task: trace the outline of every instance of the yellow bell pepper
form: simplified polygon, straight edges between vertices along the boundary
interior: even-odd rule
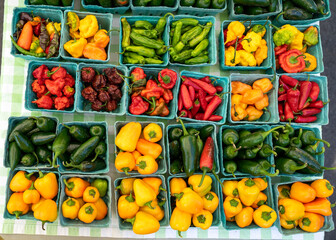
[[[76,219],[77,218],[80,207],[81,207],[78,201],[74,198],[69,198],[63,202],[62,207],[62,213],[65,218],[74,219]]]
[[[97,188],[92,186],[90,186],[86,188],[83,194],[83,198],[84,202],[90,203],[94,203],[99,199],[100,195],[100,194]]]
[[[229,181],[225,181],[223,182],[223,186],[222,190],[224,195],[227,196],[231,196],[229,197],[235,198],[239,196],[238,189],[237,190],[238,181],[235,181],[231,180]]]
[[[304,70],[302,71],[309,72],[314,71],[316,69],[317,65],[317,61],[316,57],[308,53],[304,53],[303,55],[305,56],[305,62],[306,66]]]
[[[80,35],[84,38],[88,38],[94,36],[97,32],[99,28],[97,18],[93,15],[87,15],[86,17],[80,20],[79,27]]]
[[[303,49],[303,44],[304,34],[300,31],[298,31],[294,38],[289,46],[289,49],[295,49],[299,50]]]
[[[191,224],[192,215],[189,213],[182,211],[178,208],[176,207],[173,211],[170,220],[170,227],[173,229],[178,231],[178,234],[181,238],[181,232],[187,231]]]
[[[186,187],[187,189],[187,185],[184,179],[182,178],[172,178],[170,181],[170,193],[172,196],[176,196],[174,195],[181,193]]]
[[[197,227],[202,228],[200,229],[206,230],[212,225],[213,217],[212,213],[206,210],[203,210],[193,215],[192,221],[194,226]]]
[[[146,183],[142,180],[140,179],[136,179],[133,184],[133,188],[136,202],[139,207],[146,206],[153,208],[151,205],[151,203],[155,198],[156,200],[156,194],[154,190]]]
[[[264,191],[268,186],[267,180],[264,176],[263,178],[255,178],[253,179],[257,186],[259,187],[260,191]]]
[[[45,230],[44,228],[44,224],[47,222],[53,222],[57,219],[58,213],[57,205],[56,202],[50,199],[47,199],[44,201],[35,209],[34,214],[34,218],[35,218],[42,221],[42,229]]]
[[[253,90],[248,90],[243,94],[243,98],[242,98],[241,102],[244,103],[251,105],[252,105],[261,100],[264,96],[264,95],[261,89],[251,89]]]
[[[261,44],[262,37],[258,34],[254,32],[249,32],[243,39],[241,42],[243,49],[247,51],[249,53],[255,52]]]
[[[255,210],[253,214],[253,219],[255,224],[262,228],[267,228],[271,227],[276,220],[277,219],[277,215],[275,211],[270,207],[266,205],[262,205],[262,206]]]
[[[300,220],[292,221],[288,221],[281,217],[280,218],[280,223],[281,227],[285,228],[286,229],[291,229],[296,228],[297,225],[298,227],[299,221]]]
[[[158,124],[154,123],[150,123],[144,128],[143,133],[145,139],[150,142],[157,142],[161,140],[162,136],[162,130],[161,128]]]
[[[77,31],[79,28],[80,23],[79,18],[77,14],[73,12],[68,12],[67,15],[67,25],[69,25],[69,29],[71,29],[73,31]]]
[[[189,188],[185,188],[181,193],[176,195],[176,207],[180,209],[180,210],[191,214],[195,214],[199,212],[203,209],[203,201],[202,199],[196,192]]]
[[[115,188],[118,189],[119,189],[121,194],[124,195],[128,195],[133,192],[133,184],[135,180],[135,178],[124,178],[123,180],[122,178],[120,185]]]
[[[324,217],[321,215],[313,213],[308,213],[308,212],[304,214],[303,218],[299,220],[299,225],[301,229],[307,232],[316,232],[320,230],[324,225]]]
[[[281,217],[288,221],[294,221],[299,219],[303,217],[305,212],[305,208],[303,204],[300,202],[296,200],[287,198],[283,198],[285,199],[281,199],[278,201],[278,205],[280,217]]]
[[[229,42],[236,39],[237,37],[241,38],[245,31],[246,30],[244,25],[241,22],[237,21],[232,21],[228,26],[228,30],[227,34],[228,34],[226,42]],[[230,33],[229,32],[233,33],[232,37],[229,37]]]
[[[10,197],[7,203],[7,211],[11,214],[15,215],[18,220],[19,218],[19,217],[25,214],[29,211],[29,205],[24,202],[23,199],[23,193],[13,193]]]
[[[39,202],[40,198],[40,193],[34,188],[34,184],[32,183],[31,187],[28,189],[24,191],[23,196],[23,201],[27,204],[34,204]]]
[[[250,207],[246,207],[242,209],[242,211],[235,216],[235,220],[237,225],[241,228],[247,227],[248,226],[252,223],[253,219],[253,217],[254,209]]]
[[[101,220],[105,218],[107,214],[108,210],[108,208],[105,202],[102,198],[100,198],[93,204],[96,206],[97,210],[97,215],[95,219],[96,220]]]
[[[219,204],[219,200],[217,195],[216,194],[216,193],[210,191],[210,192],[206,194],[206,195],[202,197],[203,201],[203,207],[206,211],[207,210],[212,213],[216,210]]]
[[[247,113],[245,109],[239,105],[238,106],[234,105],[231,108],[231,117],[233,121],[239,121],[243,120],[247,117]]]
[[[97,47],[104,48],[107,46],[110,40],[110,38],[107,31],[103,29],[101,29],[94,35],[93,40],[94,38],[94,42]]]
[[[199,185],[201,181],[202,177],[202,175],[198,174],[194,174],[196,175],[193,175],[188,178],[188,182],[189,186],[191,186],[193,190],[194,191],[201,197],[205,196],[211,189],[212,180],[210,176],[209,175],[205,175],[202,185],[200,187]]]
[[[235,104],[235,106],[239,106],[243,108],[244,109],[248,108],[247,107],[247,104],[243,103],[241,103],[241,100],[243,96],[240,94],[232,94],[231,97],[231,106],[232,108]]]
[[[259,119],[260,119],[264,112],[261,110],[256,109],[255,107],[250,105],[250,106],[247,107],[246,111],[248,116],[247,120],[250,121],[255,121]]]
[[[45,198],[41,197],[40,198],[39,202],[36,203],[31,205],[31,210],[34,212],[40,204],[46,200]]]
[[[139,211],[134,218],[130,219],[126,219],[126,221],[132,223],[133,227],[133,231],[134,233],[143,235],[146,234],[150,234],[154,233],[158,231],[160,227],[160,224],[158,220],[153,216],[152,215],[142,211]]]
[[[79,33],[79,31],[72,31],[70,28],[69,33],[70,37],[73,39],[80,39],[81,37]],[[89,38],[87,41],[89,42]]]
[[[262,111],[263,110],[269,106],[269,98],[267,94],[264,94],[264,97],[259,101],[254,104],[256,109],[260,111]]]
[[[61,29],[61,23],[54,22],[50,22],[46,25],[46,29],[49,35],[49,36],[53,34],[54,32],[55,34],[55,27],[58,33],[60,33]]]
[[[235,51],[235,48],[231,46],[225,49],[225,65],[230,66],[235,66],[239,64],[241,60],[240,56],[240,52],[239,51]]]
[[[90,187],[90,183],[78,177],[73,177],[66,180],[67,179],[63,179],[63,181],[65,185],[65,191],[66,195],[75,198],[80,198],[82,197],[85,190],[89,185]]]
[[[143,178],[142,180],[151,187],[154,191],[157,196],[160,192],[161,191],[165,191],[167,190],[162,187],[162,180],[160,178],[156,177],[145,177],[147,178]]]
[[[135,167],[136,166],[136,162],[131,152],[119,152],[115,160],[115,165],[116,169],[120,172],[125,172],[126,175],[130,175],[129,174],[128,172],[132,171]]]
[[[152,204],[151,204],[153,208],[149,208],[148,206],[144,206],[140,208],[140,211],[142,211],[152,215],[153,216],[159,221],[161,221],[164,217],[164,211],[161,207],[164,203],[165,202],[158,203],[157,199],[153,200]]]
[[[76,199],[79,203],[80,207],[82,207],[85,203],[83,199],[84,198],[76,198]]]
[[[266,40],[262,39],[261,42],[260,46],[259,46],[254,54],[254,56],[256,60],[257,65],[260,66],[263,62],[268,56],[268,48]]]
[[[117,208],[119,217],[123,219],[133,218],[139,210],[139,206],[136,204],[135,200],[131,194],[127,195],[123,195],[119,197],[118,202]]]
[[[51,172],[44,174],[40,171],[39,172],[39,176],[34,183],[34,186],[39,193],[40,193],[43,198],[48,199],[53,199],[58,193],[58,182],[55,174]]]
[[[240,65],[245,66],[256,66],[257,63],[255,58],[253,54],[244,50],[241,50],[237,51],[240,57]]]
[[[85,58],[97,60],[106,60],[107,58],[107,54],[104,48],[99,47],[94,44],[96,43],[87,43],[84,48],[83,51],[83,55]]]
[[[242,211],[242,205],[240,199],[236,198],[233,198],[229,196],[227,196],[224,201],[223,205],[225,216],[228,218],[234,217],[235,216]]]
[[[160,155],[162,153],[162,149],[161,145],[157,143],[153,143],[148,141],[144,139],[139,139],[136,146],[136,150],[142,154],[143,155],[149,155],[153,157],[155,159],[157,159]]]
[[[97,208],[94,203],[85,203],[80,209],[78,213],[78,219],[85,223],[90,223],[94,221],[97,215]]]
[[[278,185],[279,199],[289,198],[290,196],[290,187],[287,185],[280,185],[279,187]]]
[[[249,178],[245,178],[238,182],[237,187],[239,194],[240,199],[242,203],[246,206],[250,206],[254,203],[258,196],[260,192],[260,190],[253,180]]]
[[[290,198],[298,201],[304,203],[308,203],[312,201],[316,198],[316,193],[314,189],[309,185],[305,183],[300,182],[296,182],[292,184],[290,192]]]
[[[265,193],[261,192],[258,195],[257,199],[254,202],[251,206],[254,208],[257,208],[261,206],[262,205],[266,204],[267,199],[267,195]]]
[[[140,174],[146,175],[154,173],[158,170],[158,164],[155,159],[152,156],[148,155],[144,155],[146,156],[142,156],[138,158],[137,157],[136,163],[137,169]]]
[[[71,56],[75,58],[79,58],[82,57],[84,48],[87,44],[87,40],[84,38],[78,38],[80,39],[70,40],[64,44],[64,48]]]
[[[13,177],[11,181],[9,186],[11,191],[16,192],[23,192],[28,189],[29,189],[31,185],[33,182],[31,178],[34,173],[27,174],[26,172],[22,171],[18,171]]]
[[[121,128],[116,137],[115,141],[115,145],[120,149],[124,151],[131,152],[132,152],[136,149],[137,143],[141,134],[141,132],[142,128],[140,123],[136,122],[130,122]]]
[[[316,197],[322,198],[326,198],[332,195],[334,191],[334,187],[332,186],[328,180],[324,179],[320,179],[313,181],[310,186],[314,189],[316,193]]]

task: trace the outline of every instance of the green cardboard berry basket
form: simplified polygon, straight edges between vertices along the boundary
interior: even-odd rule
[[[108,7],[104,7],[98,4],[90,4],[85,0],[81,0],[81,4],[85,10],[86,9],[87,11],[94,12],[106,13],[119,14],[123,14],[128,10],[130,9],[130,3],[124,6],[118,6]]]
[[[166,6],[148,6],[150,5],[144,6],[138,6],[134,5],[134,0],[130,0],[130,7],[134,15],[140,15],[155,16],[159,15],[158,16],[166,15],[164,14],[174,12],[178,9],[178,7],[180,0],[175,0],[175,1],[174,5],[170,7]]]
[[[193,6],[185,6],[181,5],[181,1],[179,1],[178,10],[178,14],[181,14],[195,16],[214,16],[223,12],[227,9],[227,2],[228,1],[224,0],[225,4],[223,8],[217,9],[211,7],[211,6],[208,8],[201,8]]]
[[[38,8],[52,9],[69,10],[74,9],[74,6],[75,0],[72,0],[72,1],[71,5],[67,6],[63,6],[60,0],[60,5],[57,6],[51,5],[42,4],[36,5],[30,3],[30,0],[25,0],[24,3],[27,7]]]

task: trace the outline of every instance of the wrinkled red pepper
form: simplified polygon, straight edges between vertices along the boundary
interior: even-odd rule
[[[70,107],[71,102],[70,101],[67,97],[63,96],[64,97],[56,97],[54,100],[55,108],[58,110],[63,110],[69,107]]]
[[[158,99],[162,96],[164,92],[163,88],[159,87],[155,81],[153,80],[148,80],[146,84],[146,88],[145,89],[141,91],[141,96],[146,97],[144,98],[150,99],[154,97],[154,98]]]
[[[291,110],[295,112],[298,112],[299,108],[299,104],[300,92],[297,88],[297,86],[295,86],[295,87],[288,90],[287,93],[287,102]]]
[[[51,97],[49,96],[43,95],[42,97],[34,101],[31,102],[37,104],[37,107],[40,108],[47,109],[51,109],[53,106],[53,101]]]
[[[75,89],[69,86],[65,86],[63,89],[63,92],[64,96],[69,98],[70,97],[74,95],[75,93]]]
[[[133,81],[131,82],[135,82],[139,80],[144,79],[146,78],[146,74],[145,74],[143,69],[138,67],[136,68],[132,71],[130,79]]]
[[[173,101],[173,95],[172,91],[168,89],[164,89],[163,95],[163,99],[164,99],[166,104],[168,104],[172,99]]]
[[[65,85],[68,86],[73,87],[75,85],[75,81],[73,77],[71,76],[73,75],[67,74],[66,75],[65,79],[64,77],[65,83]]]
[[[50,80],[46,80],[45,83],[46,86],[48,90],[51,94],[56,95],[59,97],[61,97],[63,95],[62,91],[65,85],[65,81],[63,79],[59,78],[58,79],[54,81]]]
[[[139,96],[136,96],[131,98],[131,105],[129,106],[129,110],[131,114],[138,115],[140,115],[144,113],[148,110],[149,106],[149,103],[143,100],[143,98]]]
[[[32,91],[36,93],[37,94],[41,94],[45,93],[46,87],[44,85],[40,85],[39,82],[39,80],[35,80],[32,84]]]
[[[304,70],[305,66],[305,62],[304,57],[300,51],[296,49],[292,49],[284,53],[279,56],[279,63],[281,67],[285,72],[290,73],[296,73],[301,72]]]
[[[32,74],[35,79],[44,79],[49,78],[47,74],[49,70],[48,70],[47,66],[43,64],[43,65],[40,66],[33,71]]]
[[[280,46],[279,46],[274,49],[275,55],[276,56],[280,55],[286,52],[288,47],[289,46],[285,44]]]
[[[177,73],[175,71],[168,69],[164,69],[160,71],[158,75],[158,81],[160,82],[162,87],[166,89],[171,89],[175,86],[177,79]]]
[[[66,69],[62,67],[53,67],[50,72],[49,75],[50,76],[52,80],[56,80],[58,78],[62,78],[62,79],[66,77],[67,73]]]

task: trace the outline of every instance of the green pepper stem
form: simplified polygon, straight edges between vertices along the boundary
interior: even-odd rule
[[[290,168],[292,171],[297,171],[303,169],[307,167],[307,163],[302,164],[304,165],[298,166],[291,165]]]
[[[315,141],[320,141],[327,145],[327,147],[330,147],[330,143],[325,140],[316,138],[314,137],[315,138],[310,138],[310,140]]]
[[[131,175],[127,172],[131,169],[129,167],[125,167],[121,169],[127,176]]]
[[[32,180],[29,178],[36,173],[35,172],[31,172],[33,173],[25,174],[25,176],[28,180]]]
[[[128,222],[132,224],[133,225],[135,221],[135,218],[137,217],[133,217],[133,218],[123,220],[125,221],[123,222]]]
[[[45,175],[39,170],[38,169],[39,177],[39,178],[43,178]]]
[[[315,155],[320,155],[324,153],[325,152],[325,148],[323,146],[322,149],[320,152],[315,153]]]
[[[81,167],[78,165],[76,165],[70,162],[71,163],[67,163],[63,162],[64,167],[68,167],[66,168],[70,167],[79,169]]]
[[[124,198],[129,202],[134,202],[135,200],[132,195],[132,193],[130,193],[130,195]]]
[[[203,172],[201,180],[198,186],[198,187],[202,187],[201,186],[204,180],[206,174],[210,169],[207,167],[202,167]]]
[[[180,230],[178,230],[178,236],[181,238],[183,238]]]
[[[183,197],[184,193],[185,192],[180,192],[182,193],[175,194],[176,199],[179,200]]]
[[[150,208],[151,209],[155,209],[155,207],[151,206],[152,201],[150,201],[144,204],[144,206],[146,206]]]
[[[98,153],[96,153],[95,157],[90,161],[93,162],[94,162],[100,154]]]
[[[286,148],[279,146],[275,146],[274,149],[280,149],[287,152],[288,150],[288,148]]]
[[[159,191],[165,191],[166,193],[167,190],[161,186],[159,187]]]
[[[13,213],[16,217],[16,219],[19,219],[22,213],[22,211],[14,211]]]
[[[32,152],[32,153],[36,159],[36,167],[39,163],[39,159],[35,152]]]
[[[336,170],[336,167],[320,167],[324,170]]]
[[[270,173],[263,169],[261,169],[260,172],[261,175],[265,175],[270,177],[274,177],[279,175],[279,171],[277,168],[276,171],[274,174]]]
[[[184,136],[188,136],[189,134],[184,125],[183,121],[179,118],[177,119],[179,120],[182,127],[182,128],[184,135]]]
[[[221,186],[223,189],[224,187],[223,183],[220,181],[220,180],[218,176],[215,172],[215,170],[213,167],[212,172],[212,173],[215,177],[218,182]]]
[[[236,63],[235,62],[237,49],[239,37],[238,36],[235,43],[234,56],[234,57],[231,61],[232,64]]]

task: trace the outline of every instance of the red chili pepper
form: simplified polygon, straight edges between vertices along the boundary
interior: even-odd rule
[[[180,93],[178,96],[178,111],[181,111],[183,109],[183,105],[182,96]]]
[[[188,111],[191,107],[192,108],[193,103],[190,97],[190,96],[187,86],[183,84],[180,89],[180,94],[182,98],[183,105]]]
[[[283,85],[281,84],[280,83],[278,90],[278,94],[279,96],[282,95],[286,93],[286,91]]]
[[[318,97],[320,92],[320,88],[318,84],[315,82],[310,82],[312,83],[312,87],[309,95],[309,98],[311,102],[315,102],[316,101]]]
[[[278,97],[278,101],[281,102],[282,101],[286,101],[287,99],[287,94],[285,94],[287,93],[283,94]]]
[[[193,102],[195,99],[195,94],[196,96],[195,89],[191,86],[188,87],[188,88],[191,99]]]
[[[191,112],[185,109],[184,109],[179,112],[179,116],[187,118],[192,118],[191,113]]]
[[[63,92],[64,96],[68,97],[68,98],[74,95],[75,93],[75,89],[69,86],[65,86],[63,89]]]
[[[40,34],[41,23],[39,22],[37,25],[33,26],[33,31],[35,36],[39,36]]]
[[[37,107],[40,108],[47,109],[51,109],[53,106],[53,101],[51,97],[49,96],[43,95],[42,97],[34,101],[31,102],[37,104]]]
[[[281,54],[286,52],[288,47],[289,46],[285,44],[280,46],[279,46],[274,49],[275,53],[275,56],[277,56]]]
[[[199,187],[202,185],[204,178],[207,172],[209,172],[213,170],[214,152],[214,142],[212,137],[210,136],[206,139],[200,159],[200,170],[203,171],[202,177],[200,182]]]
[[[168,104],[173,98],[173,94],[171,90],[169,89],[164,89],[163,96],[163,98],[166,104]]]
[[[310,102],[308,100],[303,107],[302,109],[304,109],[310,106]]]
[[[43,64],[43,65],[40,66],[33,71],[32,74],[35,79],[43,79],[48,78],[47,74],[45,74],[49,71],[48,70],[47,66]]]
[[[203,120],[204,116],[204,113],[197,113],[194,117],[194,119],[199,120]]]
[[[214,96],[208,95],[205,97],[206,102],[209,103],[211,101]]]
[[[199,99],[202,110],[205,111],[207,109],[208,103],[205,98],[206,98],[206,93],[202,90],[201,89],[198,93],[198,99]]]
[[[61,67],[53,67],[48,75],[49,76],[50,76],[52,80],[56,80],[58,78],[65,78],[67,74],[67,72],[65,68]]]
[[[215,87],[217,91],[217,93],[221,93],[223,91],[223,87],[221,86],[215,86]]]
[[[282,75],[280,78],[281,81],[290,87],[294,87],[299,84],[299,81],[296,79],[286,75]]]
[[[38,94],[41,94],[45,93],[46,89],[47,88],[43,85],[40,85],[39,82],[39,80],[35,80],[32,84],[31,87],[32,85],[32,91]]]
[[[68,98],[64,96],[62,97],[56,97],[54,100],[55,108],[58,110],[63,110],[69,107],[70,107],[70,102]]]
[[[63,95],[62,91],[65,85],[65,81],[63,79],[59,78],[53,81],[51,80],[47,80],[46,79],[45,84],[48,90],[51,94],[56,95],[59,97]]]
[[[297,116],[295,120],[296,123],[309,123],[314,122],[318,119],[317,118],[316,116],[311,116],[305,117],[301,116]]]
[[[211,115],[208,119],[208,121],[216,121],[214,122],[220,121],[224,118],[223,117],[218,115]]]
[[[282,103],[278,103],[278,111],[280,115],[283,115],[284,113],[284,104]]]
[[[185,79],[183,83],[184,84],[189,87],[189,86],[193,86],[195,90],[195,91],[199,91],[203,89],[202,88],[190,80],[189,79],[188,77],[182,76],[183,79]]]
[[[284,71],[288,73],[295,73],[302,72],[304,69],[306,65],[305,66],[305,61],[303,56],[301,52],[295,48],[284,53],[279,56],[279,64]]]
[[[191,110],[191,114],[193,118],[198,112],[200,108],[200,103],[198,99],[195,99],[197,100],[193,102],[193,108]]]
[[[208,119],[214,112],[217,108],[222,102],[222,100],[219,96],[215,95],[214,97],[208,105],[204,113],[204,118],[202,119],[207,120],[208,120]]]
[[[285,122],[286,121],[285,116],[286,115],[282,114],[280,116],[280,120],[281,122]]]
[[[190,77],[187,79],[195,83],[196,84],[206,92],[210,95],[215,95],[217,91],[215,87],[211,84],[207,83],[197,79],[191,78]],[[195,89],[196,91],[196,88]]]
[[[206,76],[200,79],[198,79],[207,83],[211,83],[211,80],[209,76]]]
[[[330,101],[324,102],[320,100],[319,101],[313,102],[310,103],[309,107],[314,108],[323,108],[326,104],[330,103],[328,102]]]
[[[143,100],[143,98],[139,96],[136,96],[131,98],[131,105],[129,106],[129,110],[131,114],[138,115],[140,115],[144,113],[148,110],[149,106],[149,103]]]
[[[297,86],[295,86],[295,87],[288,90],[287,95],[287,102],[285,103],[288,103],[292,111],[297,112],[298,112],[299,108],[298,109],[299,104],[300,92],[297,88]]]
[[[177,78],[177,73],[174,71],[170,69],[164,69],[160,71],[158,75],[158,79],[161,84],[162,87],[166,89],[172,89],[175,85]]]
[[[290,107],[288,103],[289,102],[285,102],[284,111],[286,121],[287,121],[291,122],[294,118],[294,116],[293,112]]]
[[[310,94],[312,87],[312,83],[309,81],[301,81],[300,94],[299,106],[298,107],[299,110],[302,109],[307,101]]]
[[[283,86],[283,88],[284,88],[286,92],[291,88],[280,79],[280,81],[279,81],[281,86]]]
[[[313,116],[318,114],[323,110],[320,108],[308,108],[304,109],[298,113],[300,115],[305,117],[309,116]]]

